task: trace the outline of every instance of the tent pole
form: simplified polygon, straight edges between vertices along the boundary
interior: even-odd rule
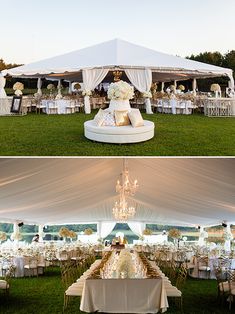
[[[161,82],[161,91],[163,94],[164,90],[164,82]]]

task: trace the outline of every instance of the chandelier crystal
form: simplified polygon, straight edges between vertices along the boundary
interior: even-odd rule
[[[124,190],[124,194],[128,196],[133,196],[135,193],[138,187],[138,183],[136,179],[134,181],[130,178],[129,173],[129,171],[127,166],[127,162],[124,158],[123,165],[123,169],[121,175],[121,181],[119,180],[117,180],[116,187],[116,192],[119,193],[123,190]]]
[[[123,170],[121,174],[121,180],[118,180],[116,186],[116,192],[119,193],[119,199],[115,204],[113,208],[113,214],[115,219],[119,221],[126,221],[131,218],[136,214],[136,208],[132,206],[128,206],[128,203],[126,199],[126,196],[133,196],[137,190],[138,186],[137,180],[132,181],[129,175],[129,173],[126,160],[124,158],[123,166]]]

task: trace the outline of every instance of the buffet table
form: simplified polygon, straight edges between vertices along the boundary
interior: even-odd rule
[[[157,279],[87,279],[85,282],[82,295],[80,309],[85,312],[90,312],[119,313],[156,313],[161,310],[162,312],[166,311],[168,304],[166,292],[164,287],[163,278]]]

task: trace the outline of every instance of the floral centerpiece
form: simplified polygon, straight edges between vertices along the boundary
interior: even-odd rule
[[[152,98],[152,94],[151,91],[146,92],[142,93],[142,97],[145,98]]]
[[[79,83],[75,83],[77,84],[74,84],[74,89],[76,90],[80,90],[81,89],[81,85]]]
[[[185,90],[185,86],[181,84],[181,85],[178,86],[178,88],[180,91],[184,91]]]
[[[135,272],[134,265],[132,259],[131,253],[128,251],[124,249],[120,252],[119,258],[117,264],[117,270],[121,277],[124,278],[131,278],[134,276]]]
[[[176,90],[176,89],[175,85],[170,85],[169,87],[170,91],[174,93]]]
[[[90,228],[88,228],[84,230],[84,234],[86,235],[90,235],[93,234],[93,230]]]
[[[87,89],[86,89],[82,91],[82,95],[85,97],[86,96],[92,96],[92,91]]]
[[[59,236],[65,238],[66,238],[70,236],[70,230],[65,227],[61,227],[61,229],[59,231]]]
[[[133,98],[134,94],[134,88],[129,84],[128,83],[121,80],[115,83],[111,83],[108,90],[108,98],[112,100],[129,100]]]
[[[47,87],[48,90],[51,91],[55,89],[55,86],[52,84],[48,84]]]
[[[69,236],[72,240],[72,238],[76,238],[77,237],[77,233],[75,231],[71,230],[69,232]]]
[[[23,94],[22,91],[24,89],[24,85],[20,82],[16,82],[13,86],[13,90],[15,91],[15,95],[17,96],[21,96]]]
[[[220,92],[221,90],[221,88],[219,84],[212,84],[210,88],[210,91],[215,92]]]
[[[178,239],[181,238],[181,234],[180,230],[179,230],[175,228],[171,229],[170,229],[168,233],[168,236],[174,239]]]
[[[153,232],[151,232],[153,231],[147,228],[144,230],[143,231],[143,235],[152,235]]]
[[[5,232],[0,231],[0,242],[3,241],[5,241],[7,238],[7,236]]]

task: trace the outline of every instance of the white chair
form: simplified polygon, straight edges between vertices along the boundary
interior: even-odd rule
[[[209,260],[207,256],[200,256],[202,257],[198,257],[197,264],[198,262],[198,276],[200,279],[200,275],[203,271],[206,274],[207,280],[210,276],[210,272],[211,270],[208,264],[209,262]]]
[[[206,115],[211,116],[216,116],[217,114],[217,107],[218,109],[217,105],[214,100],[208,100],[207,104],[206,105]]]
[[[50,114],[58,114],[58,106],[56,102],[57,101],[50,101],[48,102],[47,113]]]
[[[82,100],[78,99],[77,101],[76,99],[75,106],[75,112],[81,112],[83,110],[84,112],[84,102]]]
[[[10,278],[12,278],[14,276],[15,272],[15,267],[14,265],[10,265],[4,277],[4,279],[1,279],[0,282],[0,290],[2,290],[7,294],[9,294],[10,282]]]
[[[168,100],[163,100],[162,103],[162,112],[164,113],[168,113],[166,114],[171,113],[172,113],[172,108],[170,104],[170,101]]]
[[[40,103],[36,104],[36,112],[40,114],[42,112],[40,111],[46,110],[47,107],[45,102],[38,102]]]
[[[161,99],[157,99],[156,101],[157,102],[153,104],[153,106],[157,112],[162,113],[162,100]]]
[[[63,250],[65,251],[61,251],[58,255],[58,257],[57,257],[59,261],[67,261],[69,258],[67,251]]]
[[[66,114],[70,114],[75,113],[75,103],[72,99],[70,102],[69,100],[69,105],[66,106]]]
[[[25,275],[31,276],[30,277],[35,275],[38,276],[38,261],[36,257],[28,257],[27,260],[28,258],[28,262],[25,266],[24,264]],[[27,274],[26,272],[27,270]]]

